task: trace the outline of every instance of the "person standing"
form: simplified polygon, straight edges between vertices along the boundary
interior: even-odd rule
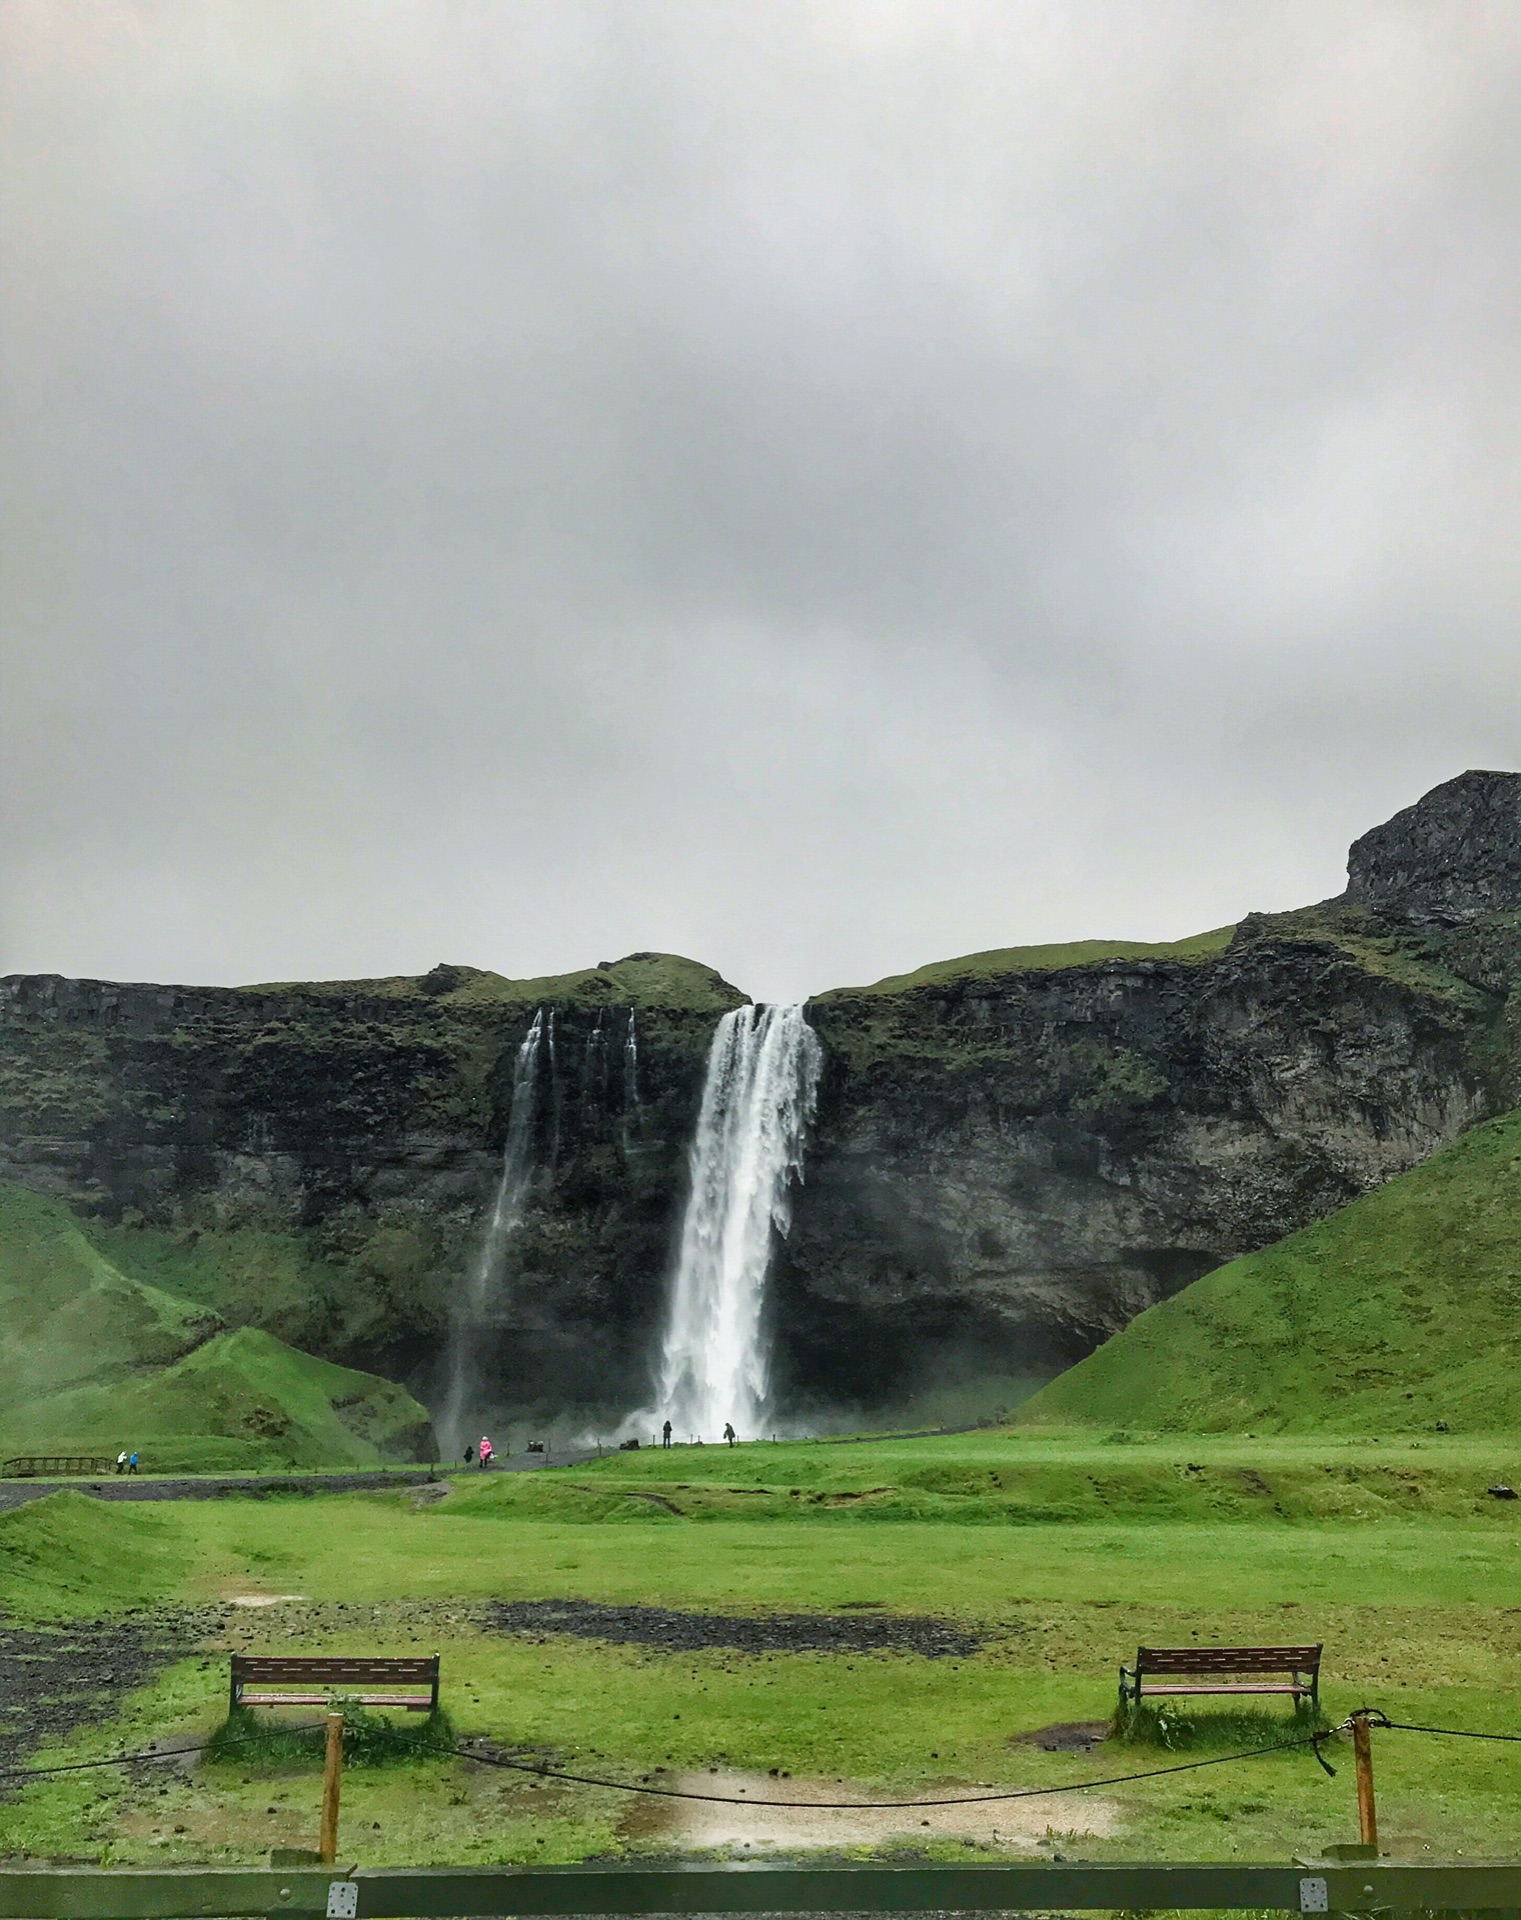
[[[479,1447],[479,1465],[483,1470],[489,1467],[494,1451],[489,1437],[483,1435]]]
[[[116,1463],[116,1472],[118,1475],[123,1474],[126,1470],[128,1462],[128,1452],[124,1449],[119,1452]]]
[[[672,1422],[668,1419],[663,1423],[662,1434],[662,1448],[670,1449],[672,1442]]]
[[[732,1423],[726,1423],[723,1432],[723,1438],[731,1448],[735,1445],[737,1437]]]
[[[467,1467],[474,1462],[475,1455],[475,1449],[473,1443],[467,1443],[463,1456],[464,1463]]]
[[[131,1475],[137,1475],[139,1471],[139,1456],[137,1451],[133,1450],[128,1458],[127,1473]]]

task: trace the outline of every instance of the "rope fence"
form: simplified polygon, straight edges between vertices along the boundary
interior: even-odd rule
[[[644,1796],[745,1807],[807,1811],[882,1811],[992,1804],[1113,1787],[1248,1761],[1275,1753],[1309,1749],[1328,1775],[1336,1774],[1320,1750],[1323,1742],[1338,1734],[1353,1732],[1360,1717],[1381,1730],[1521,1744],[1521,1734],[1427,1726],[1393,1721],[1376,1708],[1361,1708],[1334,1727],[1283,1741],[1164,1766],[1046,1786],[900,1800],[798,1800],[717,1793],[581,1773],[496,1753],[462,1742],[443,1743],[403,1735],[404,1743],[420,1754],[450,1758],[563,1783]],[[172,1746],[151,1743],[148,1747],[93,1759],[42,1766],[0,1766],[0,1780],[44,1778],[106,1768],[176,1761],[204,1753],[213,1742],[204,1741]],[[258,1745],[260,1735],[231,1735],[222,1733],[216,1745]],[[321,1733],[326,1722],[312,1721],[282,1728],[289,1733]]]

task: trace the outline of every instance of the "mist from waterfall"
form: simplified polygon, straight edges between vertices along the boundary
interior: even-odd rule
[[[801,1177],[805,1137],[815,1106],[823,1050],[800,1005],[745,1006],[723,1016],[712,1043],[690,1162],[691,1185],[663,1340],[656,1421],[669,1418],[681,1439],[691,1433],[715,1440],[729,1421],[745,1439],[762,1431],[769,1406],[769,1342],[765,1319],[765,1294],[775,1237],[790,1228],[792,1187]]]
[[[509,1118],[501,1172],[481,1243],[451,1325],[448,1358],[448,1386],[439,1425],[446,1447],[457,1452],[463,1437],[463,1423],[481,1386],[474,1364],[480,1330],[497,1308],[502,1259],[511,1236],[521,1222],[534,1171],[534,1139],[540,1064],[547,1042],[552,1051],[553,1012],[537,1009],[515,1061]]]

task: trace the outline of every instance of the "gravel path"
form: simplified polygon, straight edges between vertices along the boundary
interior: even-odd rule
[[[0,1512],[11,1510],[57,1491],[70,1488],[107,1501],[189,1500],[366,1491],[419,1486],[464,1473],[464,1468],[432,1469],[423,1467],[342,1473],[187,1478],[123,1477],[0,1480]],[[495,1461],[489,1472],[533,1472],[552,1466],[578,1465],[597,1458],[596,1452],[556,1454],[552,1461],[526,1454]]]

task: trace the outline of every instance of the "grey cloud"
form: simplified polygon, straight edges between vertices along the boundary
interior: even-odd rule
[[[219,979],[389,971],[451,957],[529,974],[651,945],[697,952],[757,993],[796,994],[964,949],[1105,932],[1161,937],[1335,890],[1349,838],[1461,765],[1517,763],[1517,139],[1521,25],[1507,7],[845,4],[238,5],[13,6],[1,16],[7,403],[0,967]]]

